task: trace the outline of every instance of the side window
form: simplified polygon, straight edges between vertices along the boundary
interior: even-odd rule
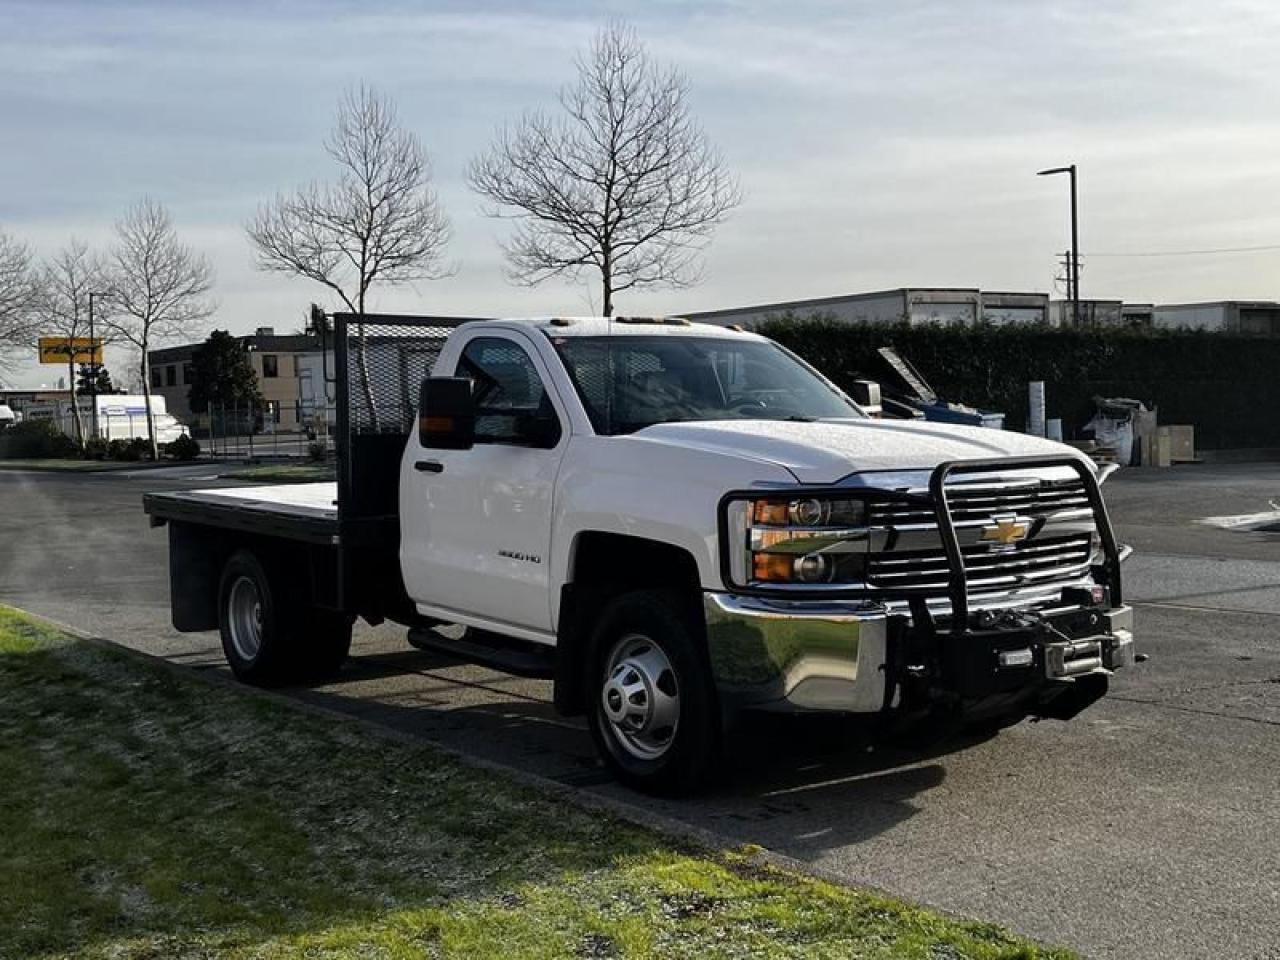
[[[561,432],[557,416],[531,358],[518,343],[498,337],[481,337],[468,343],[459,361],[456,375],[472,380],[476,416],[474,438],[476,443],[499,443],[549,448],[558,442]]]

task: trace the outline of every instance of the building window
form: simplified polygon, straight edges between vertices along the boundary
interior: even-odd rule
[[[167,365],[165,368],[165,385],[171,387],[176,385],[177,375],[177,369],[176,365]]]
[[[278,356],[263,354],[262,357],[262,374],[264,378],[278,378]]]
[[[193,381],[193,363],[187,362],[182,365],[182,383],[185,385],[190,385]]]
[[[152,388],[158,388],[162,386],[162,377],[161,368],[152,366],[150,376]]]

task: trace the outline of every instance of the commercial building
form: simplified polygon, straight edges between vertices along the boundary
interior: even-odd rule
[[[1124,305],[1121,300],[1099,299],[1083,299],[1079,302],[1080,320],[1079,325],[1083,327],[1110,327],[1121,326],[1124,322]],[[1049,305],[1049,320],[1055,326],[1070,327],[1075,325],[1072,300],[1053,300]]]
[[[1122,322],[1127,327],[1144,327],[1148,328],[1154,326],[1154,314],[1155,306],[1151,303],[1123,303],[1121,308]]]
[[[1154,307],[1153,324],[1158,327],[1208,330],[1265,335],[1280,335],[1280,303],[1273,301],[1231,301],[1158,305]]]
[[[300,391],[300,372],[308,368],[307,356],[320,353],[319,341],[312,335],[276,335],[272,327],[260,327],[255,334],[236,338],[247,352],[266,406],[263,415],[264,421],[282,431],[291,432],[303,429],[299,407]],[[192,378],[192,355],[202,344],[196,343],[149,351],[152,392],[165,398],[169,412],[185,423],[203,424],[206,418],[191,411],[188,394]]]
[[[69,402],[71,394],[70,390],[65,388],[36,388],[34,389],[0,389],[0,405],[6,405],[16,412],[23,414],[30,408],[55,404],[64,404]]]
[[[980,321],[998,324],[1017,323],[1042,323],[1048,320],[1049,298],[1047,294],[981,291],[975,288],[899,288],[893,290],[771,303],[683,314],[687,319],[725,326],[733,325],[754,326],[767,319],[787,315],[805,318],[815,315],[829,316],[841,322],[856,323],[905,321],[913,325],[974,323]]]

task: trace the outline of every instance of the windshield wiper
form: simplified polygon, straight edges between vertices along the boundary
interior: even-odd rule
[[[797,415],[789,415],[780,419],[791,422],[800,422],[809,423],[816,422],[819,418],[815,416]]]

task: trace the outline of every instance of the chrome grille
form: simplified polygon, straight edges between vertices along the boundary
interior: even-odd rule
[[[1077,511],[1090,511],[1091,504],[1082,478],[1056,479],[1017,475],[994,480],[947,483],[946,494],[952,521],[959,531],[968,592],[974,594],[1071,583],[1087,573],[1095,547],[1091,521],[1081,519]],[[936,534],[937,520],[932,508],[923,504],[881,502],[870,505],[871,526],[915,533],[901,539],[890,536],[890,550],[868,555],[867,582],[871,587],[889,590],[916,590],[938,593],[948,589],[949,562]],[[1026,540],[1007,546],[978,541],[978,528],[1010,515],[1040,522],[1032,525],[1037,534]]]
[[[1077,478],[1068,480],[1044,481],[1033,479],[1003,483],[950,483],[947,488],[947,500],[953,522],[985,521],[996,515],[1016,514],[1027,516],[1040,516],[1064,510],[1089,509],[1090,503],[1083,481]],[[873,526],[936,525],[936,516],[931,507],[906,503],[881,502],[872,504],[870,516]]]
[[[1049,581],[1071,579],[1084,573],[1090,563],[1091,539],[1086,533],[1071,536],[1039,538],[994,553],[986,544],[963,547],[962,552],[970,592],[1023,586]],[[872,554],[868,560],[868,583],[875,587],[885,589],[945,589],[948,584],[948,560],[940,545],[937,549]]]

